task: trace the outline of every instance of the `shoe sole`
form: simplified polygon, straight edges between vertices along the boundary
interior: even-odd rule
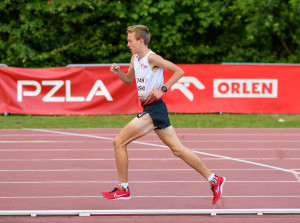
[[[111,199],[114,200],[128,200],[132,197],[119,197],[121,198]]]
[[[121,197],[113,199],[109,198],[106,197],[102,195],[102,197],[108,200],[128,200],[132,197]]]

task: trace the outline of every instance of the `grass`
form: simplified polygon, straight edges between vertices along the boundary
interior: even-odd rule
[[[276,114],[171,114],[169,115],[172,125],[176,128],[300,128],[300,115]],[[0,129],[40,128],[121,128],[136,116],[134,115],[108,115],[86,116],[44,116],[22,115],[9,115],[7,116],[0,116]]]

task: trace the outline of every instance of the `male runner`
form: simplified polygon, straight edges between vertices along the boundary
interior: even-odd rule
[[[113,142],[117,167],[118,171],[119,185],[113,190],[109,192],[103,192],[102,196],[106,198],[114,200],[119,199],[130,199],[130,191],[128,185],[128,158],[126,145],[134,140],[145,135],[153,130],[158,136],[172,151],[174,155],[180,158],[197,171],[209,182],[214,195],[212,204],[215,204],[222,194],[223,186],[225,182],[225,177],[217,176],[209,170],[199,157],[194,152],[182,145],[174,129],[171,125],[169,120],[167,108],[162,99],[162,97],[172,85],[176,83],[184,74],[184,71],[176,65],[151,51],[148,47],[150,40],[150,33],[148,28],[143,25],[135,25],[127,27],[127,35],[128,47],[132,53],[130,66],[127,73],[123,73],[118,65],[114,63],[110,68],[111,72],[117,75],[125,84],[130,85],[135,79],[139,98],[144,110],[125,126],[115,138]],[[163,72],[163,68],[173,73],[169,80],[164,83]]]

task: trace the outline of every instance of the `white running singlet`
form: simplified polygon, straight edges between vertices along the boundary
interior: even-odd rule
[[[155,73],[153,72],[149,63],[148,58],[151,53],[156,54],[152,51],[150,49],[146,56],[141,59],[138,58],[140,57],[136,54],[133,61],[133,65],[135,73],[136,84],[137,86],[138,96],[143,106],[146,104],[142,103],[146,100],[148,96],[152,89],[159,89],[163,86],[164,82],[163,72],[163,68],[158,68],[158,69]],[[154,101],[150,101],[149,103],[153,102]]]

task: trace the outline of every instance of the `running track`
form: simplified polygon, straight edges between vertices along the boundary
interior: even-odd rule
[[[128,146],[129,159],[129,181],[133,199],[126,201],[110,201],[100,197],[100,192],[110,190],[117,185],[117,175],[112,144],[113,137],[118,133],[119,129],[30,129],[12,130],[0,129],[0,211],[27,210],[102,210],[106,211],[123,210],[160,210],[189,209],[193,210],[236,209],[300,209],[300,129],[175,129],[184,145],[195,151],[212,171],[227,178],[224,190],[222,203],[212,206],[212,193],[206,180],[170,152],[161,142],[153,132],[137,140]],[[292,216],[300,222],[300,214]]]

